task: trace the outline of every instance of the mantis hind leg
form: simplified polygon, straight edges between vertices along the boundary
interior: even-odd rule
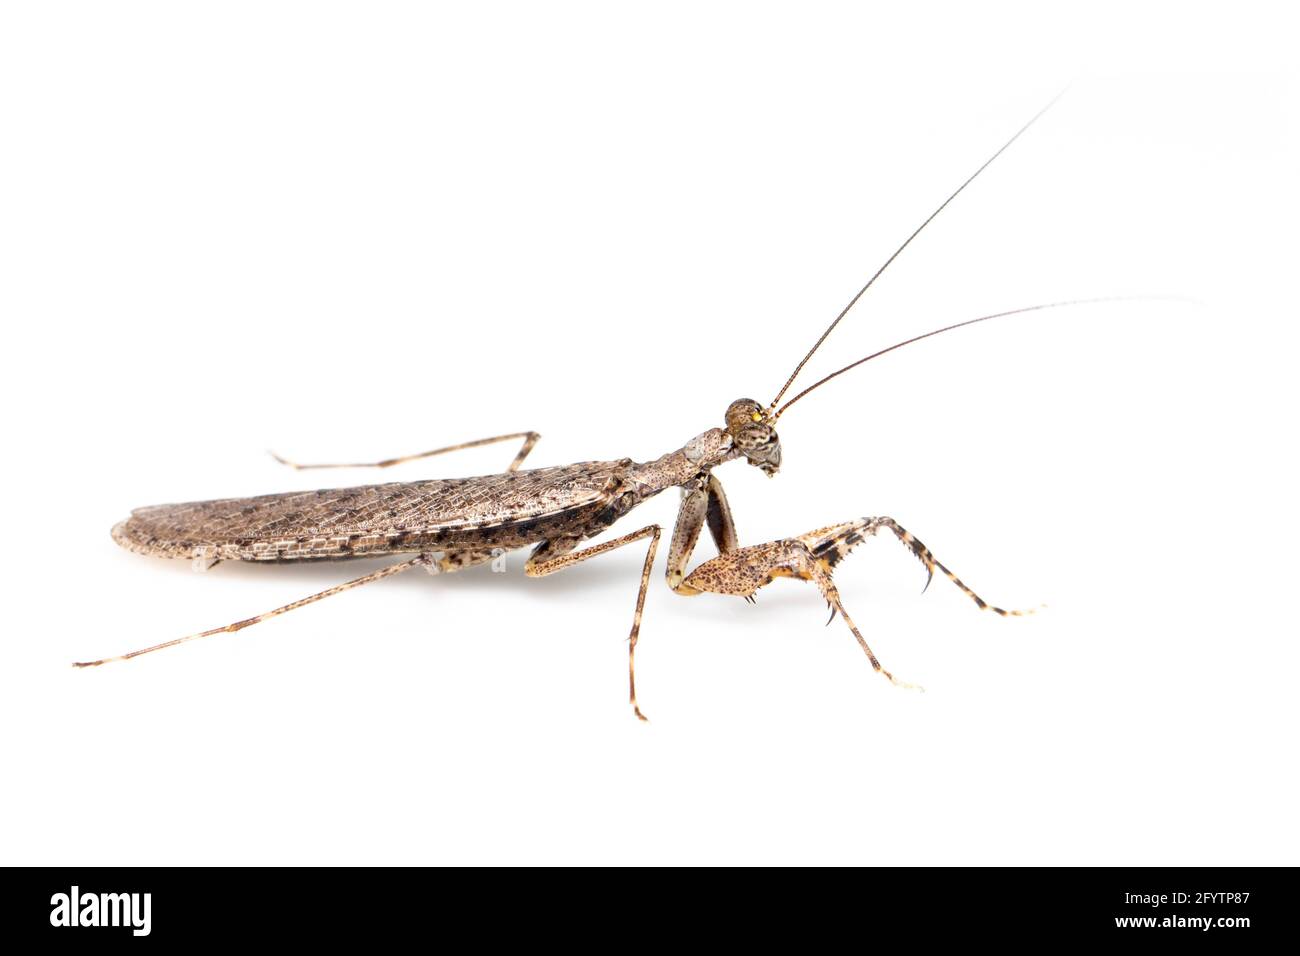
[[[420,566],[431,566],[432,555],[422,554],[414,558],[391,565],[266,612],[223,626],[192,634],[116,656],[91,661],[74,663],[73,667],[82,668],[98,666],[109,662],[129,659],[182,644],[197,639],[223,633],[231,633],[356,587]]]
[[[337,468],[362,468],[366,467],[383,468],[438,455],[516,439],[523,439],[523,443],[515,457],[506,470],[510,472],[516,471],[540,438],[540,434],[533,431],[525,431],[475,440],[419,453],[366,463],[314,463],[302,464],[284,458],[274,452],[270,453],[277,462],[298,470]]]
[[[362,585],[371,583],[418,566],[424,567],[430,574],[446,574],[489,561],[503,553],[498,550],[467,549],[443,552],[440,557],[433,553],[423,553],[416,557],[388,566],[269,611],[220,627],[199,632],[113,657],[74,663],[74,667],[82,668],[97,666],[114,661],[129,659],[182,644],[200,638],[223,633],[232,633],[274,617]]]

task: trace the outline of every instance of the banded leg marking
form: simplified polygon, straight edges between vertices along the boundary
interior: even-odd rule
[[[919,540],[890,517],[880,517],[865,520],[873,523],[872,534],[876,527],[885,527],[894,533],[904,545],[908,547],[927,569],[928,577],[924,591],[928,586],[933,577],[934,569],[938,569],[964,593],[973,600],[980,609],[990,610],[1002,616],[1025,616],[1035,613],[1036,608],[1010,610],[989,604],[963,582],[951,571],[934,557],[931,551]]]

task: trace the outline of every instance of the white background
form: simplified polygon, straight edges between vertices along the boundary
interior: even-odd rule
[[[1295,412],[1296,87],[1282,5],[1050,5],[742,4],[86,4],[7,4],[0,28],[0,300],[5,326],[3,784],[0,859],[7,863],[802,863],[1296,864]],[[751,607],[736,599],[672,596],[656,568],[637,663],[645,726],[625,704],[626,638],[643,551],[639,546],[542,580],[478,569],[453,578],[395,577],[243,632],[87,672],[67,665],[244,618],[381,565],[221,566],[207,574],[117,549],[107,531],[134,506],[346,483],[491,473],[515,453],[503,445],[384,473],[292,474],[269,460],[267,447],[304,460],[366,460],[528,427],[544,434],[529,465],[661,454],[715,424],[733,398],[770,399],[797,359],[868,275],[944,197],[1067,82],[1068,95],[915,241],[829,341],[809,371],[818,375],[910,334],[1000,309],[1092,295],[1173,294],[1196,300],[1087,306],[988,323],[914,346],[852,372],[781,420],[786,466],[774,481],[738,462],[720,470],[745,544],[864,514],[892,514],[991,602],[1050,607],[1026,621],[984,615],[941,579],[922,597],[923,570],[894,540],[868,541],[837,573],[844,599],[886,666],[928,693],[889,687],[808,585],[778,581]],[[619,533],[675,517],[675,492],[625,518]]]

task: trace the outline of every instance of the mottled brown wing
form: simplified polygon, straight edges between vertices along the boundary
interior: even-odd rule
[[[391,483],[145,507],[133,511],[131,517],[112,529],[113,540],[130,550],[162,557],[261,560],[333,558],[466,547],[519,547],[543,539],[546,531],[599,512],[630,463],[626,460],[584,463],[462,479]]]

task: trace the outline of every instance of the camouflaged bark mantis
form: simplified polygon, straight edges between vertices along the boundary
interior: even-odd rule
[[[294,468],[385,467],[491,443],[521,440],[519,451],[505,472],[474,478],[391,483],[139,508],[111,531],[115,541],[129,550],[154,556],[189,559],[202,571],[221,561],[286,562],[345,559],[392,554],[414,554],[410,558],[253,617],[121,655],[73,665],[87,667],[130,658],[217,633],[233,632],[349,589],[418,567],[438,575],[485,562],[507,550],[534,547],[524,569],[529,576],[545,576],[634,542],[648,541],[629,640],[629,696],[637,717],[635,655],[648,583],[663,530],[652,523],[612,540],[578,549],[639,505],[672,486],[682,489],[682,499],[670,541],[666,573],[668,586],[678,594],[720,593],[752,598],[755,591],[778,577],[788,576],[816,583],[830,606],[843,617],[874,667],[896,684],[901,683],[883,669],[843,606],[832,580],[833,569],[858,543],[884,528],[897,536],[930,571],[940,570],[977,603],[1000,614],[1022,614],[989,606],[933,557],[927,548],[889,517],[865,518],[821,528],[801,536],[740,548],[729,504],[714,469],[739,458],[773,476],[781,466],[781,445],[774,425],[790,406],[832,378],[871,359],[918,340],[989,319],[1072,303],[1054,303],[983,316],[917,336],[848,365],[777,406],[805,365],[856,302],[930,221],[1044,113],[1048,104],[940,205],[873,275],[824,332],[767,407],[751,399],[738,399],[725,410],[722,426],[707,429],[673,451],[645,463],[626,458],[520,471],[519,467],[540,437],[531,431],[492,437],[384,461],[351,465],[302,465],[279,459]],[[720,554],[688,574],[686,568],[705,524]]]

